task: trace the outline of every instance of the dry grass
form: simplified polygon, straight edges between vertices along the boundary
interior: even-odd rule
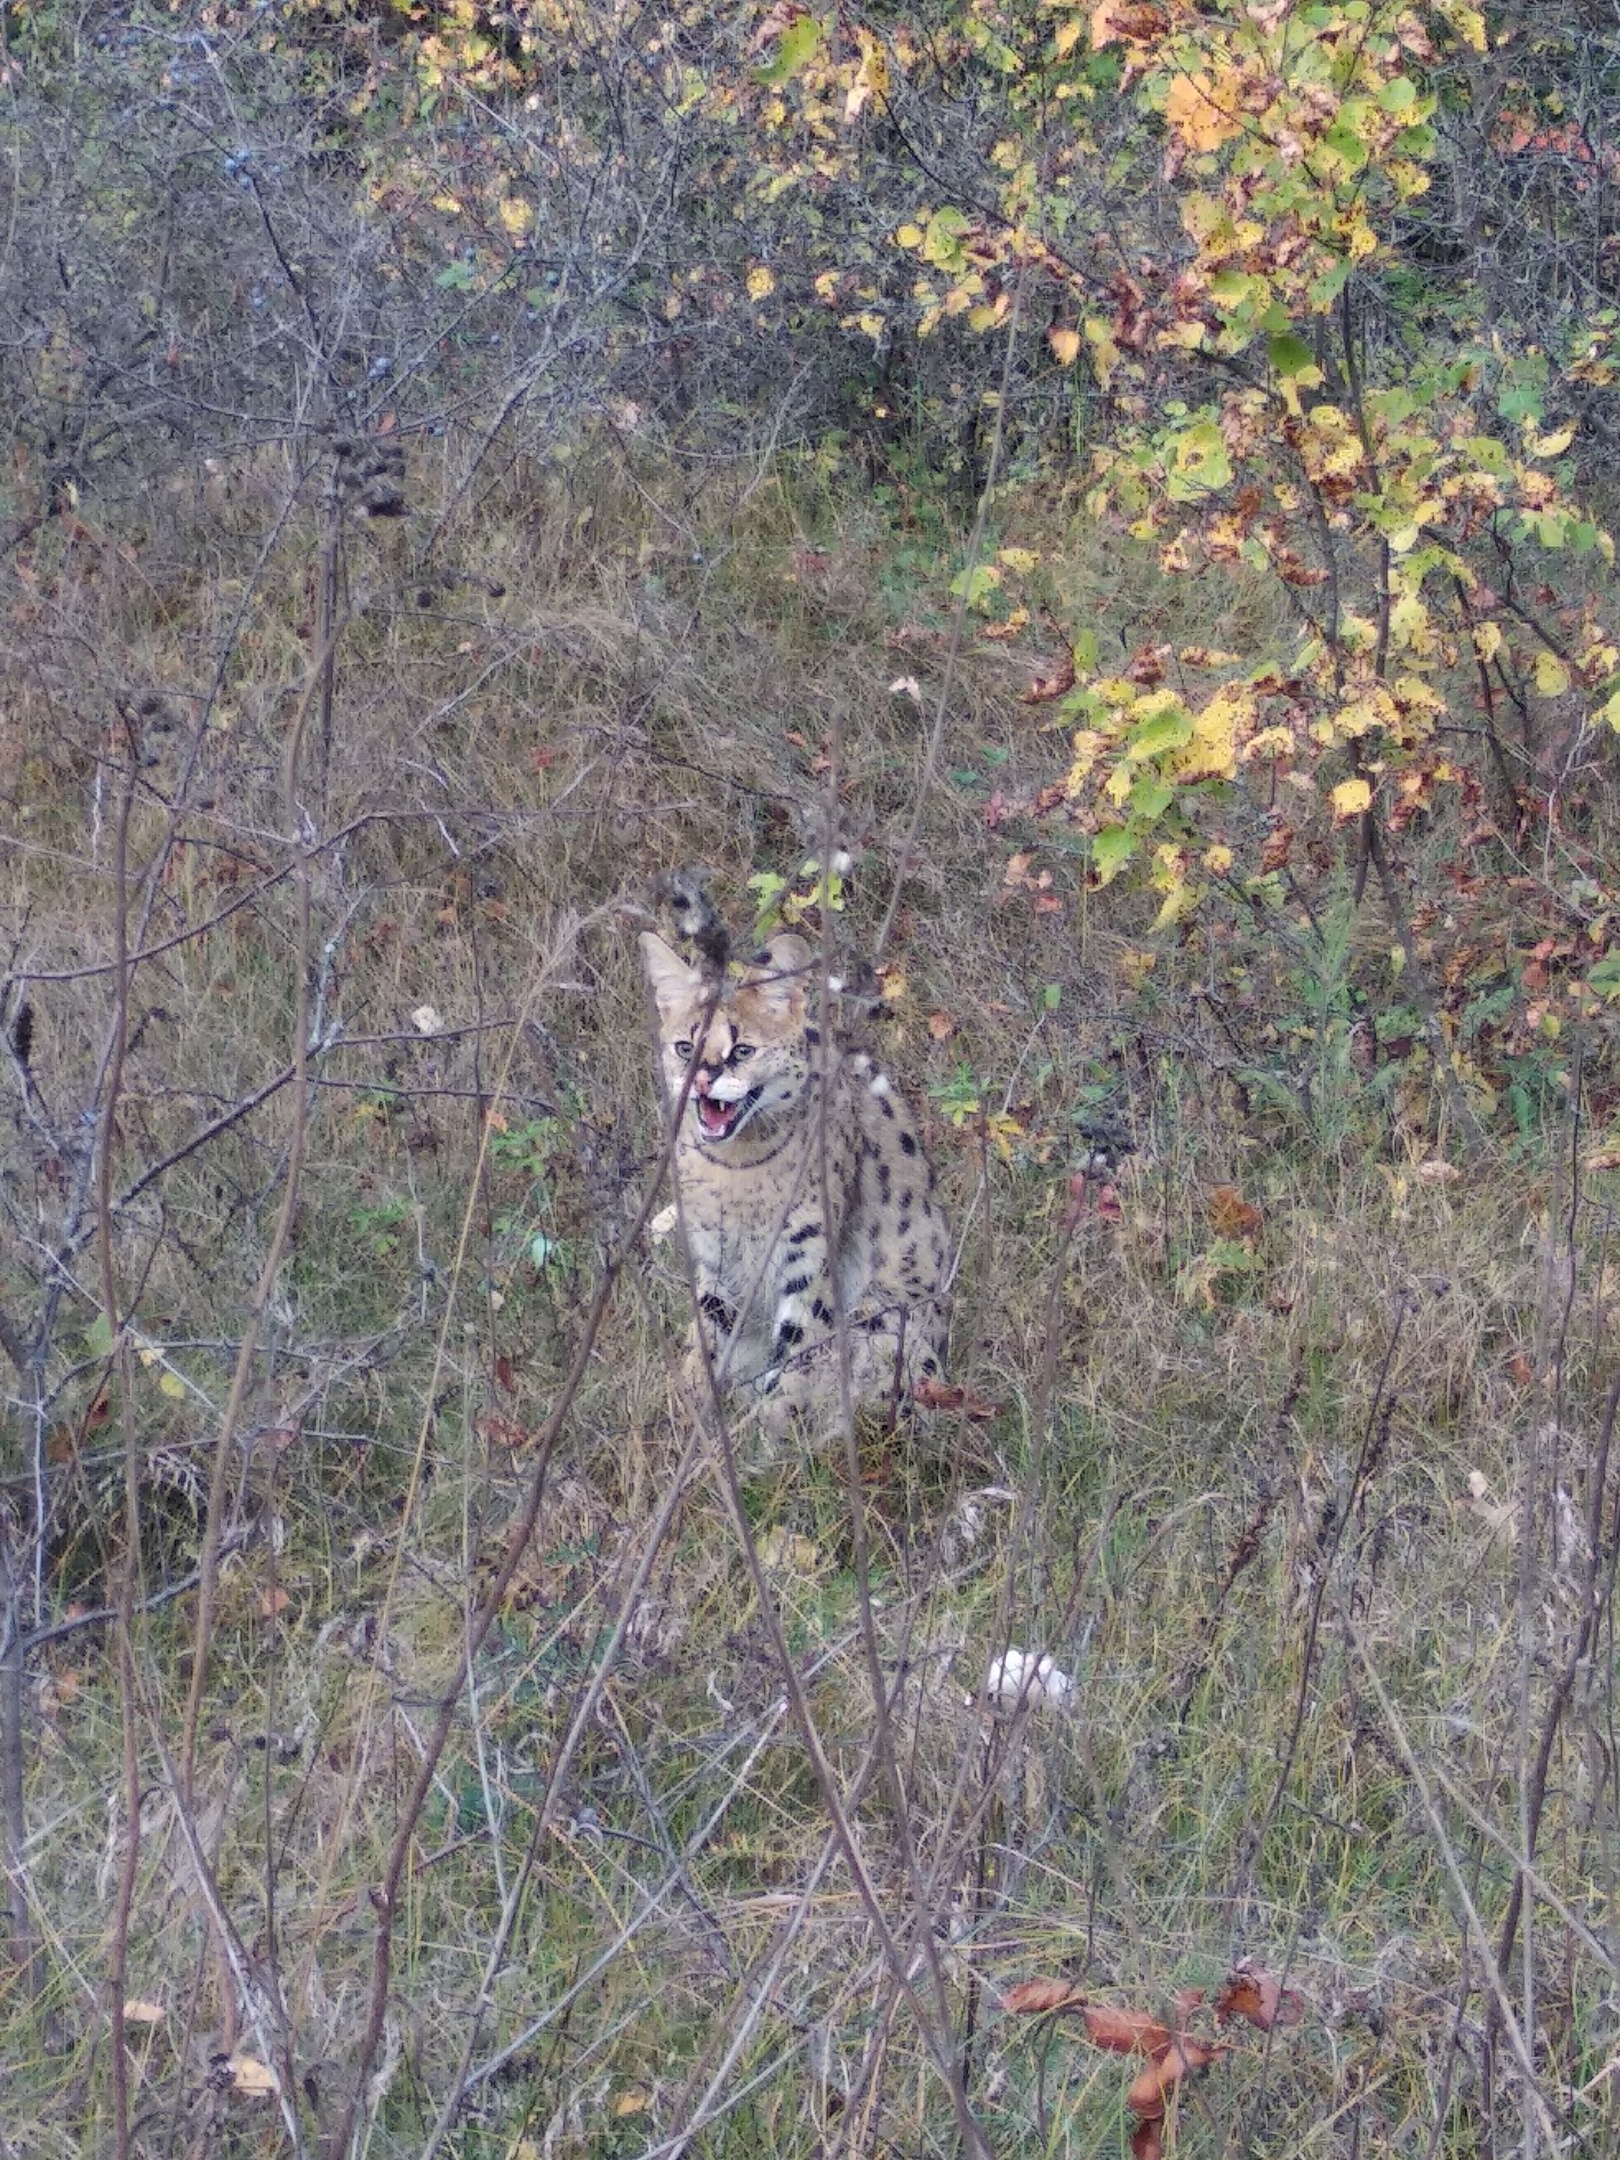
[[[1352,1061],[1353,990],[1389,993],[1381,937],[1324,884],[1322,943],[1293,922],[1181,942],[1128,897],[1088,895],[1064,831],[986,816],[1052,779],[1062,745],[1017,698],[1026,663],[986,644],[965,653],[894,941],[886,1061],[921,1100],[960,1240],[954,1375],[995,1407],[868,1448],[861,1487],[820,1459],[729,1489],[669,1408],[685,1288],[668,1250],[642,1239],[617,1285],[549,1468],[538,1527],[461,1697],[392,1919],[394,1962],[368,2151],[420,2154],[467,2055],[458,2152],[946,2151],[959,2135],[924,2027],[945,2035],[991,2150],[1122,2151],[1121,2066],[994,2010],[1000,1986],[1048,1971],[1149,2006],[1252,1955],[1305,1997],[1300,2025],[1242,2043],[1183,2104],[1184,2153],[1471,2154],[1506,2149],[1532,2113],[1490,1986],[1525,2018],[1524,1938],[1500,1975],[1468,1944],[1454,1869],[1496,1940],[1536,1744],[1583,1609],[1589,1516],[1603,1527],[1602,1628],[1568,1695],[1546,1785],[1529,1949],[1537,2081],[1553,2120],[1590,2152],[1614,2135],[1614,1867],[1609,1494],[1592,1492],[1613,1297],[1606,1203],[1583,1191],[1568,1241],[1570,1132],[1498,1119],[1487,1161],[1463,1163],[1419,1052]],[[289,2052],[306,2150],[340,2118],[360,2044],[386,1849],[604,1268],[631,1233],[659,1147],[632,928],[654,870],[704,860],[739,918],[752,871],[793,871],[823,844],[830,758],[855,895],[838,935],[860,950],[882,919],[926,729],[895,675],[934,695],[946,659],[948,566],[800,473],[713,468],[699,488],[601,443],[463,510],[430,568],[413,558],[445,476],[415,466],[407,531],[351,533],[332,740],[306,756],[315,1088],[292,1253],[275,1288],[233,1457],[193,1816],[218,1903],[264,2011],[232,2028],[172,1773],[190,1666],[196,1503],[288,1164],[288,1088],[183,1158],[187,1140],[288,1065],[299,938],[281,758],[312,641],[314,534],[298,515],[254,571],[282,497],[268,465],[171,504],[165,567],[79,546],[45,560],[13,629],[0,745],[5,929],[14,972],[56,977],[109,956],[111,811],[127,758],[114,707],[152,692],[129,844],[141,945],[119,1122],[117,1271],[132,1323],[147,1546],[134,1650],[144,1805],[127,1993],[163,2014],[131,2025],[136,2151],[280,2150],[291,2134],[275,2104],[207,2088],[214,2051]],[[7,2149],[66,2154],[110,2147],[104,1971],[123,1820],[118,1673],[101,1623],[40,1642],[27,1668],[25,1895],[38,1984],[3,1973]],[[106,974],[34,982],[30,1096],[13,1065],[8,1210],[0,1309],[28,1321],[72,1207],[112,994]],[[92,1266],[80,1242],[48,1351],[43,1439],[54,1501],[43,1620],[106,1595],[121,1471]],[[924,1962],[923,2015],[900,1993],[784,1693],[784,1642],[893,1939]],[[1079,1114],[1106,1096],[1136,1134],[1117,1209],[1063,1231]],[[1065,1704],[988,1710],[978,1689],[1009,1643],[1049,1652],[1074,1683]],[[1139,631],[1160,601],[1081,536],[1070,595]],[[8,1539],[25,1552],[33,1439],[21,1386],[6,1411]],[[1024,850],[1049,887],[1006,882]]]

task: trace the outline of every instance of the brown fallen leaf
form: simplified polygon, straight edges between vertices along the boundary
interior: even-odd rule
[[[1084,2010],[1084,2021],[1088,2037],[1093,2045],[1111,2052],[1157,2056],[1172,2044],[1172,2032],[1149,2012],[1106,2005],[1092,2005]]]
[[[1037,1978],[1018,1983],[1003,1993],[1000,2005],[1003,2011],[1016,2014],[1043,2014],[1075,2008],[1084,2008],[1089,2000],[1086,1991],[1067,1981],[1053,1978]]]
[[[1048,672],[1033,676],[1025,691],[1019,694],[1019,702],[1028,705],[1036,705],[1054,701],[1065,696],[1075,687],[1076,673],[1072,649],[1062,653]]]
[[[1246,1959],[1233,1967],[1215,2000],[1212,2012],[1218,2024],[1239,2016],[1262,2031],[1300,2023],[1304,2015],[1304,2000],[1296,1991],[1284,1988],[1276,1978],[1252,1961]]]
[[[1134,2160],[1163,2160],[1164,2149],[1161,2120],[1154,2118],[1138,2121],[1130,2136],[1130,2149]]]
[[[1133,2082],[1126,2097],[1126,2109],[1144,2119],[1158,2118],[1164,2114],[1168,2099],[1183,2080],[1200,2072],[1229,2049],[1225,2044],[1206,2043],[1183,2034],[1144,2068]]]
[[[999,1415],[999,1406],[992,1404],[971,1387],[955,1386],[933,1377],[926,1377],[914,1383],[913,1399],[924,1408],[958,1412],[975,1421],[990,1422]]]
[[[1250,1238],[1258,1235],[1264,1226],[1263,1212],[1256,1206],[1244,1200],[1239,1191],[1231,1185],[1220,1185],[1213,1190],[1208,1203],[1208,1215],[1211,1226],[1217,1235],[1230,1238]]]

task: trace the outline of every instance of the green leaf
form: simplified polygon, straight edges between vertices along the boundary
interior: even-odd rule
[[[965,258],[961,243],[962,236],[972,229],[973,221],[957,208],[947,206],[932,214],[925,231],[922,252],[928,262],[942,269],[954,270],[963,266]]]
[[[1178,705],[1151,715],[1134,729],[1125,745],[1126,755],[1135,762],[1142,762],[1183,747],[1193,738],[1192,718]]]
[[[1310,347],[1297,334],[1288,333],[1270,338],[1268,348],[1271,365],[1278,375],[1285,377],[1298,376],[1315,367],[1315,359]]]
[[[954,596],[965,598],[969,606],[982,607],[987,603],[989,596],[1002,584],[1002,573],[995,565],[980,563],[959,573],[951,582],[950,590]]]
[[[756,80],[768,87],[778,87],[792,78],[816,57],[823,43],[822,24],[810,14],[799,17],[782,33],[773,60],[757,71]]]
[[[456,291],[462,291],[471,287],[474,282],[474,272],[472,264],[463,259],[456,259],[434,278],[434,283],[437,288]]]
[[[1219,426],[1212,419],[1196,423],[1170,439],[1171,467],[1168,477],[1168,492],[1172,501],[1183,502],[1197,501],[1228,484],[1233,476],[1230,461]]]
[[[1092,839],[1092,863],[1100,885],[1109,884],[1132,856],[1134,844],[1130,829],[1123,826],[1103,827]]]
[[[1128,798],[1128,804],[1134,820],[1148,826],[1157,821],[1170,806],[1175,796],[1171,786],[1151,775],[1145,774],[1133,785]]]
[[[86,1331],[86,1343],[89,1354],[96,1359],[111,1358],[114,1346],[114,1340],[111,1325],[105,1312],[100,1312]]]

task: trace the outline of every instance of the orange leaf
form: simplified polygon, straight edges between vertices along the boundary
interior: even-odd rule
[[[288,1609],[292,1601],[289,1592],[282,1587],[276,1586],[265,1591],[260,1600],[260,1616],[268,1619],[277,1617]]]
[[[1134,2160],[1163,2160],[1164,2148],[1161,2125],[1157,2118],[1138,2121],[1131,2134],[1130,2149]]]
[[[1304,2002],[1297,1992],[1283,1988],[1275,1978],[1258,1965],[1246,1960],[1231,1970],[1214,2003],[1213,2013],[1217,2022],[1222,2023],[1233,2017],[1241,2017],[1262,2031],[1299,2023],[1304,2015]]]
[[[1283,825],[1269,833],[1263,845],[1260,858],[1260,869],[1262,874],[1269,874],[1287,866],[1291,856],[1295,835],[1291,827]]]
[[[1086,2006],[1088,1998],[1085,1991],[1066,1981],[1055,1979],[1032,1979],[1014,1985],[1001,1996],[1001,2008],[1008,2013],[1041,2014]]]
[[[1033,677],[1026,691],[1020,694],[1019,702],[1029,705],[1051,702],[1068,694],[1075,687],[1076,673],[1072,651],[1061,655],[1050,673]]]
[[[1171,2044],[1172,2033],[1149,2012],[1096,2004],[1085,2009],[1084,2018],[1087,2035],[1094,2046],[1113,2052],[1157,2056]]]
[[[1216,1188],[1209,1198],[1208,1211],[1210,1224],[1218,1236],[1243,1238],[1257,1236],[1264,1224],[1263,1213],[1259,1208],[1245,1201],[1235,1187],[1223,1185]]]
[[[1199,2072],[1227,2051],[1226,2047],[1181,2036],[1161,2055],[1142,2070],[1132,2084],[1126,2097],[1127,2109],[1141,2118],[1156,2119],[1164,2114],[1168,2099],[1183,2079]]]
[[[936,1410],[958,1412],[975,1421],[990,1422],[999,1415],[999,1408],[985,1399],[972,1387],[954,1386],[934,1377],[925,1377],[915,1383],[912,1396],[923,1407]]]
[[[930,1014],[926,1023],[930,1036],[937,1042],[942,1042],[955,1032],[956,1023],[950,1014],[942,1010],[938,1010]]]

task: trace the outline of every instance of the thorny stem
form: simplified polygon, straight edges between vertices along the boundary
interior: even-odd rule
[[[125,2030],[125,1987],[129,1930],[139,1863],[141,1789],[132,1631],[140,1553],[139,1468],[133,1408],[133,1366],[126,1334],[120,1322],[112,1235],[112,1166],[118,1133],[118,1113],[128,1035],[130,974],[129,960],[128,834],[139,760],[132,716],[126,721],[125,767],[117,814],[114,868],[114,1014],[96,1158],[97,1237],[103,1307],[119,1370],[124,1456],[125,1553],[119,1581],[116,1630],[122,1745],[124,1840],[109,1950],[107,1981],[112,2048],[116,2160],[129,2160],[129,2071]]]
[[[973,574],[982,551],[1005,440],[1006,414],[1012,386],[1016,340],[1026,276],[1021,273],[1012,297],[992,441],[974,523],[964,558],[961,583],[931,728],[911,814],[895,864],[891,894],[873,947],[873,963],[881,961],[893,928],[939,758],[964,634]]]
[[[196,1737],[208,1675],[225,1496],[236,1438],[251,1381],[259,1335],[276,1286],[298,1204],[307,1131],[308,1100],[309,968],[312,899],[310,851],[301,847],[297,875],[297,917],[293,954],[295,981],[292,1058],[294,1092],[291,1139],[281,1205],[247,1317],[215,1448],[202,1541],[191,1676],[179,1755],[180,1803],[189,1811],[193,1805]],[[318,652],[290,726],[283,764],[283,803],[288,832],[296,844],[300,819],[298,788],[304,735],[311,704],[322,677],[326,655]]]
[[[1301,1652],[1301,1666],[1292,1719],[1269,1802],[1248,1841],[1232,1900],[1235,1911],[1251,1894],[1264,1848],[1286,1794],[1309,1705],[1322,1617],[1340,1548],[1377,1452],[1386,1392],[1409,1314],[1405,1297],[1399,1300],[1364,1425],[1356,1466],[1326,1549],[1320,1554]]]

